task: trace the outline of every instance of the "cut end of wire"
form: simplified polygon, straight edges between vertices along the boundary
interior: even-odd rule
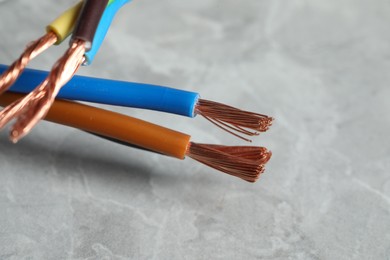
[[[18,138],[19,134],[16,130],[12,130],[14,131],[11,131],[10,136],[9,138],[12,143],[16,144],[19,140],[21,138]]]
[[[260,174],[264,172],[266,163],[270,160],[272,153],[263,147],[247,146],[225,146],[221,145],[199,144],[191,142],[187,151],[187,155],[193,159],[215,169],[236,177],[238,177],[249,182],[254,182],[259,178]]]
[[[231,134],[244,140],[250,142],[251,140],[242,136],[242,135],[253,136],[257,135],[261,132],[267,131],[272,124],[274,119],[271,117],[265,115],[247,111],[238,109],[224,104],[208,100],[200,99],[197,104],[195,110],[196,114],[198,114],[202,116],[215,125]]]

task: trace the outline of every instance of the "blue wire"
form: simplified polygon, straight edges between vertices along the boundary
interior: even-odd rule
[[[93,61],[95,57],[95,56],[100,48],[102,43],[115,16],[118,11],[122,6],[130,1],[131,0],[116,0],[106,7],[97,29],[93,40],[91,49],[87,52],[85,53],[85,57],[86,59],[83,65],[90,65]]]
[[[75,75],[60,91],[57,98],[59,98],[105,104],[138,108],[153,110],[176,114],[191,117],[195,117],[195,107],[199,98],[199,94],[192,92],[154,85],[95,78]],[[10,89],[10,91],[22,93],[29,93],[48,76],[48,72],[44,71],[30,69],[26,69]],[[0,64],[0,75],[9,67]]]

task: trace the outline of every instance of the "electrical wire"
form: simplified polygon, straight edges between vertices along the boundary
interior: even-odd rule
[[[74,24],[79,12],[83,2],[80,2],[67,10],[58,17],[51,23],[46,27],[46,34],[34,41],[29,44],[25,50],[20,56],[8,69],[9,70],[4,71],[0,77],[0,94],[7,90],[13,84],[23,71],[29,62],[54,44],[58,44],[62,42],[71,32],[73,28]]]
[[[112,80],[81,76],[74,76],[61,90],[58,95],[60,98],[106,104],[139,108],[154,110],[181,115],[189,117],[194,117],[198,114],[230,133],[248,141],[250,140],[241,135],[251,136],[267,131],[272,124],[273,118],[268,116],[239,109],[220,103],[201,99],[198,93],[160,86],[154,85],[121,81]],[[47,76],[47,72],[38,70],[26,69],[19,79],[10,90],[15,92],[26,93],[30,92],[36,84]],[[4,70],[8,67],[0,64],[0,71]]]
[[[79,14],[75,28],[72,35],[69,48],[65,53],[54,65],[47,78],[28,95],[14,102],[0,112],[0,128],[4,127],[10,120],[16,118],[16,122],[12,127],[10,137],[11,141],[16,142],[29,133],[34,126],[45,116],[59,91],[63,85],[67,83],[73,76],[81,65],[85,60],[84,55],[92,46],[93,39],[101,18],[108,4],[109,0],[103,0],[99,1],[91,0],[85,0]]]
[[[58,45],[62,43],[72,32],[73,30],[81,9],[83,5],[83,1],[80,1],[72,7],[67,10],[58,17],[48,25],[47,24],[46,29],[47,33],[51,32],[55,34],[57,39],[56,43],[54,44]]]
[[[165,112],[191,117],[195,117],[195,107],[199,98],[199,94],[192,92],[177,89],[154,85],[104,79],[75,75],[60,91],[58,95],[59,98],[122,106],[140,108]],[[22,93],[27,93],[33,90],[36,85],[47,77],[48,72],[40,70],[30,69],[26,69],[20,77],[10,89],[10,91]],[[7,69],[7,65],[0,65],[0,72]]]
[[[262,147],[248,146],[229,146],[202,144],[191,142],[189,135],[156,125],[145,121],[109,111],[69,101],[56,100],[44,119],[57,123],[73,127],[102,136],[137,146],[179,159],[183,159],[187,156],[206,165],[230,175],[238,177],[249,182],[255,182],[264,169],[271,156],[271,152]],[[0,96],[0,105],[4,106],[9,104],[20,98],[20,94],[8,93]]]
[[[93,40],[99,24],[105,10],[108,4],[109,0],[102,0],[98,1],[94,0],[85,0],[82,9],[78,18],[77,23],[72,35],[70,42],[71,44],[77,41],[82,41],[85,48],[85,53],[91,49]]]
[[[56,45],[58,45],[62,43],[73,31],[81,10],[83,7],[84,0],[81,0],[81,1],[73,6],[63,13],[46,27],[46,31],[55,33],[57,37],[57,40]],[[112,3],[116,1],[117,0],[109,0],[107,6],[111,5]]]
[[[7,71],[4,71],[0,77],[0,94],[7,90],[13,84],[23,71],[29,62],[54,44],[58,45],[64,41],[70,34],[73,30],[76,20],[82,7],[83,1],[79,2],[64,12],[53,21],[46,27],[46,34],[34,41],[29,44],[25,50],[15,62],[9,67]],[[114,0],[110,0],[111,3]]]

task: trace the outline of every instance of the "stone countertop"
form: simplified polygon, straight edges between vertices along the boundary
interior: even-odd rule
[[[79,70],[79,74],[164,85],[198,92],[205,98],[273,116],[277,119],[270,131],[254,139],[252,145],[267,146],[274,154],[258,183],[251,184],[218,172],[189,159],[181,161],[113,144],[77,130],[43,122],[16,146],[7,141],[8,127],[0,133],[0,259],[376,259],[390,259],[390,101],[390,47],[389,42],[390,6],[387,1],[342,0],[314,1],[292,0],[200,0],[196,1],[166,0],[160,1],[145,0],[132,2],[119,13],[93,65]],[[0,2],[0,62],[8,65],[17,57],[27,43],[43,34],[46,24],[74,1],[13,0]],[[109,108],[191,134],[195,142],[236,145],[243,142],[213,127],[203,118],[192,119],[142,110],[113,107]],[[53,48],[32,62],[30,68],[49,69],[67,46]]]

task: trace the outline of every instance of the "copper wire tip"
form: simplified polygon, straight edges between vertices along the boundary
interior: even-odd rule
[[[237,108],[220,103],[212,101],[207,100],[199,99],[195,109],[196,114],[198,114],[206,118],[206,119],[220,128],[244,140],[250,142],[251,140],[242,136],[241,134],[249,136],[254,136],[259,134],[259,132],[263,132],[267,131],[272,124],[274,119],[271,117],[262,114],[241,110]]]
[[[199,144],[191,142],[186,155],[195,160],[213,168],[228,174],[242,179],[249,182],[254,182],[259,178],[260,174],[264,172],[266,163],[270,160],[272,153],[263,147],[247,146],[225,146],[221,145]]]

